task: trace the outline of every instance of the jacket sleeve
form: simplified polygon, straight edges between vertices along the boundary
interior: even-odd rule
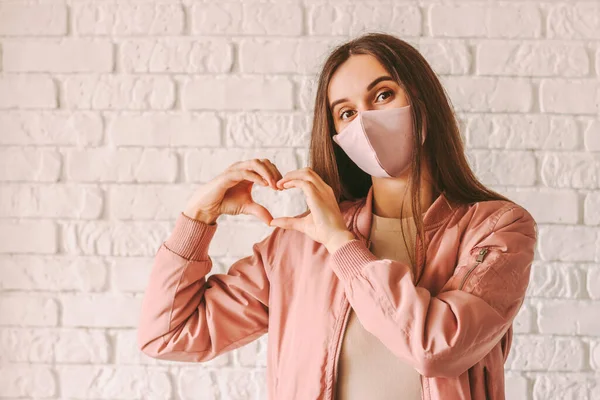
[[[267,332],[268,318],[269,281],[267,271],[270,267],[269,256],[277,229],[260,242],[253,244],[253,254],[240,259],[232,264],[227,274],[213,274],[206,278],[212,267],[212,262],[207,249],[219,224],[208,224],[188,217],[182,213],[177,218],[172,234],[160,246],[155,256],[147,287],[142,300],[141,312],[137,334],[137,345],[142,352],[153,358],[180,361],[208,361],[225,352],[243,346]]]
[[[358,239],[345,243],[332,254],[330,265],[343,284],[347,298],[364,328],[377,337],[393,353],[413,366],[421,375],[428,376],[454,377],[463,373],[489,353],[509,328],[523,301],[528,284],[537,236],[537,227],[531,215],[523,208],[514,204],[500,211],[491,221],[493,226],[468,242],[476,245],[464,249],[458,258],[460,262],[446,288],[433,297],[427,289],[413,285],[409,265],[389,259],[379,259]],[[485,247],[488,251],[482,262],[477,263],[478,252]]]

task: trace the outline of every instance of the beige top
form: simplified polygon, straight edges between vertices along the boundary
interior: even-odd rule
[[[336,384],[336,398],[342,400],[386,400],[390,399],[421,400],[421,391],[420,374],[411,366],[397,357],[375,336],[363,328],[355,313],[351,308],[348,322],[342,343],[338,368],[338,380]],[[400,219],[382,217],[372,214],[373,218],[370,235],[371,244],[370,248],[371,252],[380,258],[385,258],[403,262],[414,268],[409,256],[401,231],[402,226],[410,254],[414,259],[414,249],[416,233],[416,228],[413,217]]]

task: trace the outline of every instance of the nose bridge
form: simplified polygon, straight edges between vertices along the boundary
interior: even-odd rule
[[[357,111],[360,113],[365,111],[374,110],[375,108],[373,105],[368,103],[369,102],[361,101],[357,106]]]

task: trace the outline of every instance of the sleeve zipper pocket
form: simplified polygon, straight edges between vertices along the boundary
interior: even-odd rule
[[[476,263],[466,272],[458,288],[459,290],[463,288],[465,283],[467,279],[475,268],[476,267],[483,261],[485,256],[488,252],[489,250],[486,248],[481,248],[478,255],[476,259]]]

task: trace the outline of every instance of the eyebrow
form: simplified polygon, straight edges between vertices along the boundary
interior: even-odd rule
[[[383,81],[392,80],[393,82],[393,78],[390,76],[384,75],[386,76],[381,76],[372,81],[367,87],[366,90],[369,91],[376,85],[380,82]],[[338,104],[349,100],[348,98],[343,98],[335,101],[330,104],[330,110],[333,111],[334,107]]]

